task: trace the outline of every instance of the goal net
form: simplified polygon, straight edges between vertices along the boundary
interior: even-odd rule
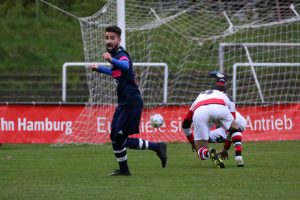
[[[248,106],[255,106],[257,112],[266,112],[272,118],[280,112],[289,112],[290,104],[299,103],[300,67],[291,65],[291,63],[300,63],[300,46],[292,44],[300,44],[300,26],[299,21],[300,3],[292,3],[288,1],[270,1],[266,0],[236,1],[231,0],[223,1],[212,0],[194,1],[179,1],[175,0],[159,1],[125,0],[125,12],[126,48],[135,62],[150,63],[166,63],[168,67],[167,90],[167,98],[163,97],[164,69],[156,66],[135,67],[137,81],[143,96],[145,108],[143,114],[141,125],[141,134],[145,139],[154,140],[179,141],[185,138],[183,134],[179,135],[182,120],[189,106],[201,91],[212,87],[214,80],[208,77],[208,71],[219,69],[225,72],[228,76],[227,86],[229,95],[234,95],[239,111],[245,116],[253,116]],[[74,123],[72,134],[64,134],[58,139],[57,143],[91,143],[96,144],[109,141],[109,128],[116,101],[115,87],[111,77],[93,72],[86,67],[86,76],[90,97],[83,112]],[[118,5],[116,0],[109,0],[106,5],[93,15],[79,20],[82,34],[86,62],[104,62],[101,55],[105,52],[104,37],[105,27],[118,24]],[[151,128],[149,124],[150,114],[159,113],[163,115],[166,123],[160,130]],[[267,109],[268,105],[281,105]],[[260,43],[266,45],[254,45]]]

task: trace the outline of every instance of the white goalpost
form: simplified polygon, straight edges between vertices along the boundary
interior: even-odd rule
[[[241,113],[245,116],[250,124],[253,117],[253,108],[258,116],[274,118],[281,113],[289,113],[292,109],[291,104],[299,105],[300,99],[300,69],[298,65],[300,61],[300,19],[299,15],[300,3],[296,2],[292,4],[282,1],[279,5],[270,0],[235,1],[231,0],[225,2],[208,0],[198,1],[176,1],[108,0],[104,7],[91,16],[81,18],[76,17],[79,21],[83,40],[85,63],[100,63],[104,62],[101,54],[106,51],[104,43],[104,32],[106,27],[112,25],[119,25],[123,31],[122,45],[126,48],[135,63],[144,63],[145,67],[135,67],[139,87],[142,92],[145,107],[142,119],[141,128],[144,138],[153,140],[182,141],[186,136],[177,134],[181,131],[181,124],[187,108],[201,91],[211,88],[215,81],[208,76],[208,71],[220,69],[228,76],[227,84],[228,94],[233,96]],[[58,139],[57,143],[88,143],[97,144],[109,141],[109,125],[116,101],[115,87],[111,77],[94,72],[86,68],[86,78],[89,91],[89,99],[83,112],[73,124],[73,135],[64,134]],[[148,122],[151,115],[157,112],[163,115],[166,121],[166,126],[159,129],[151,129]],[[293,116],[294,120],[298,121],[299,117],[291,114],[283,119]],[[160,66],[153,66],[152,63],[165,63]],[[278,108],[267,106],[278,103]],[[63,101],[66,100],[66,94],[62,94]]]
[[[136,70],[134,71],[142,71],[135,68],[146,67],[164,68],[163,69],[163,82],[162,86],[163,92],[163,98],[161,104],[167,104],[168,102],[167,98],[168,92],[168,65],[165,63],[139,63],[135,62],[134,61],[133,66]],[[79,62],[66,62],[68,63],[64,63],[62,67],[62,102],[67,102],[67,68],[72,67],[88,67],[89,65],[96,64],[106,66],[110,66],[110,63],[104,62],[97,63]],[[137,78],[139,79],[139,75],[141,74],[137,74]]]
[[[294,87],[293,84],[298,81],[296,76],[295,78],[290,77],[290,78],[281,79],[275,80],[274,78],[269,80],[269,82],[273,82],[277,81],[276,85],[280,85],[284,86],[282,87],[277,86],[276,91],[278,93],[271,95],[276,97],[272,99],[272,101],[267,102],[265,97],[261,89],[260,84],[256,87],[260,89],[256,92],[258,93],[260,98],[255,101],[259,104],[282,104],[292,102],[298,102],[291,98],[287,98],[290,95],[297,95],[297,90],[299,93],[299,89]],[[289,70],[298,73],[300,70],[300,63],[236,63],[233,65],[232,86],[232,97],[235,102],[238,102],[242,103],[240,99],[239,101],[237,97],[238,82],[243,80],[238,80],[238,69],[241,68],[245,68],[249,67],[254,68],[273,68],[273,69],[285,67],[283,68],[292,68]],[[268,90],[272,90],[272,88],[265,88]],[[259,84],[256,80],[256,85]],[[264,74],[265,77],[268,74]],[[281,98],[285,96],[286,98]],[[251,98],[252,102],[253,104],[253,98],[252,100]],[[274,73],[271,74],[274,75]],[[288,93],[291,92],[291,94]],[[253,72],[252,75],[253,77]]]
[[[268,102],[265,100],[265,96],[262,91],[260,82],[257,75],[255,68],[260,67],[265,67],[265,69],[269,68],[274,67],[278,69],[280,68],[285,68],[286,73],[291,71],[295,71],[296,75],[299,69],[287,69],[287,67],[299,67],[299,63],[274,62],[261,62],[258,60],[254,64],[250,51],[252,49],[259,50],[261,54],[268,54],[268,52],[274,51],[273,53],[279,52],[284,49],[295,50],[297,53],[300,47],[300,43],[220,43],[219,50],[219,67],[220,71],[224,71],[224,59],[225,49],[240,49],[244,52],[247,62],[248,63],[234,63],[233,65],[232,72],[230,71],[227,73],[232,73],[232,93],[233,100],[242,103],[242,100],[237,100],[237,68],[244,67],[249,67],[246,69],[249,69],[253,78],[257,89],[257,93],[259,96],[258,103],[272,103],[275,101]],[[273,78],[268,81],[273,82],[278,81]],[[289,77],[288,81],[293,81],[297,82],[297,80],[293,80]],[[291,101],[287,99],[282,102],[284,103]],[[287,60],[284,56],[282,61]],[[275,100],[278,104],[281,101]],[[269,74],[265,74],[262,76],[266,76]],[[285,82],[285,79],[280,80]],[[285,87],[281,89],[286,89]],[[251,99],[253,104],[253,99]],[[272,59],[267,60],[271,61]],[[279,91],[279,89],[276,90]]]

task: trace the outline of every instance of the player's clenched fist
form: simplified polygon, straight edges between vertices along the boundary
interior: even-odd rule
[[[112,60],[111,54],[107,52],[103,53],[103,58],[108,61],[111,62]]]
[[[91,64],[93,65],[89,65],[89,68],[93,70],[93,71],[97,71],[98,67],[98,65],[96,64]]]

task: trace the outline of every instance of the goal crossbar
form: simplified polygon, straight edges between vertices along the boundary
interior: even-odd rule
[[[237,68],[240,67],[277,67],[286,67],[284,66],[293,67],[300,67],[300,63],[235,63],[233,66],[232,86],[232,97],[234,101],[236,101],[236,97],[237,93],[236,94],[237,88]],[[261,90],[259,90],[260,95],[261,99],[261,100],[264,104],[264,98]],[[260,85],[257,85],[257,88],[260,88]],[[258,80],[257,82],[256,80],[256,84],[259,84]]]
[[[220,71],[224,71],[224,49],[230,47],[243,47],[244,49],[247,47],[300,47],[300,43],[220,43],[219,46],[219,69]]]
[[[67,68],[70,67],[85,67],[94,64],[102,65],[106,66],[110,66],[110,63],[106,62],[92,63],[93,62],[67,62],[63,64],[62,69],[62,102],[66,102],[67,98]],[[160,67],[164,68],[164,72],[163,91],[163,103],[167,103],[168,93],[168,65],[165,63],[152,63],[150,62],[146,63],[142,62],[134,62],[133,65],[135,67]]]

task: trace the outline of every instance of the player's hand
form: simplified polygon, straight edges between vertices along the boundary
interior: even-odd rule
[[[111,53],[106,52],[104,53],[103,54],[103,58],[109,62],[113,61],[112,60],[112,58],[110,54]]]
[[[223,150],[218,153],[220,155],[221,159],[226,160],[228,160],[228,150],[224,149],[221,149]]]
[[[90,65],[89,64],[89,68],[93,70],[93,71],[97,71],[98,67],[98,65],[94,64]]]
[[[192,152],[197,152],[197,150],[195,144],[196,143],[189,143],[191,144]]]

